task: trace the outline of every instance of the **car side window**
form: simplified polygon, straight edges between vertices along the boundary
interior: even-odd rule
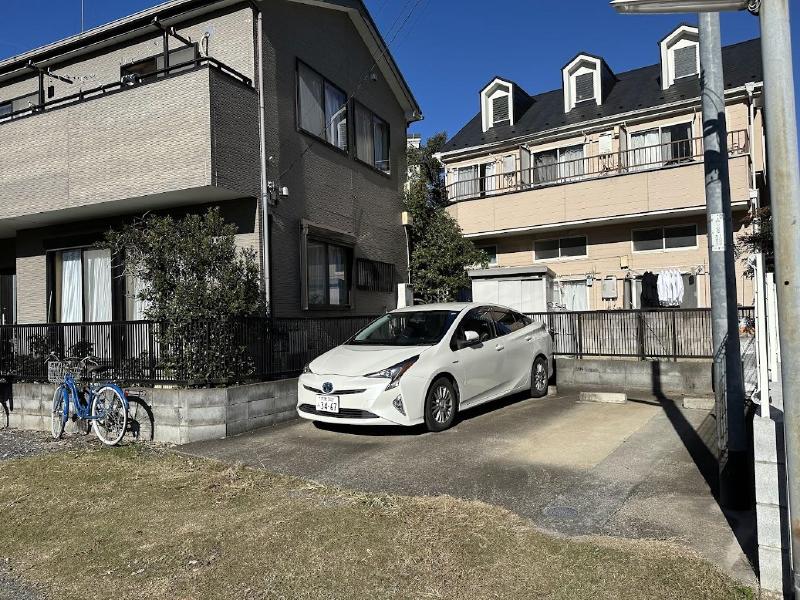
[[[521,313],[514,313],[517,319],[517,321],[521,323],[523,328],[524,327],[530,325],[534,322],[533,321],[530,317]]]
[[[481,344],[495,337],[493,325],[489,311],[484,308],[476,308],[467,313],[462,320],[456,330],[451,341],[451,350],[456,351],[462,348],[462,344],[465,340],[465,331],[474,331],[478,334]]]
[[[499,309],[493,309],[492,314],[495,321],[496,328],[499,336],[507,335],[523,328],[531,322],[528,318],[521,314],[514,311]]]

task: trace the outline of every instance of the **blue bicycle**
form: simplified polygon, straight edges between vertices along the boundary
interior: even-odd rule
[[[125,392],[113,382],[93,383],[77,385],[75,373],[87,372],[91,374],[98,373],[106,369],[94,363],[90,356],[80,359],[73,358],[62,361],[53,355],[48,362],[48,380],[58,385],[53,395],[51,431],[54,439],[60,439],[68,422],[75,422],[87,433],[90,424],[100,442],[110,446],[118,445],[126,432],[128,415],[128,402]]]

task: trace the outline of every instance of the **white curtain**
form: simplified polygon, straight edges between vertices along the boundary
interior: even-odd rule
[[[588,310],[588,299],[586,281],[565,281],[561,283],[561,303],[565,305],[566,310],[575,311],[583,311]]]
[[[484,188],[487,193],[493,192],[497,189],[496,172],[496,163],[490,162],[483,165],[484,169]]]
[[[516,186],[517,171],[516,166],[516,159],[514,155],[502,157],[502,165],[504,176],[504,187],[507,189],[512,188]]]
[[[479,187],[478,175],[479,171],[477,166],[472,166],[468,167],[461,167],[457,169],[456,198],[464,198],[477,196]]]
[[[328,274],[329,290],[329,303],[332,305],[343,305],[348,303],[348,296],[346,276],[346,249],[331,244],[328,248],[329,254]]]
[[[100,322],[112,320],[111,284],[111,260],[110,249],[86,249],[84,253],[84,266],[86,322]]]
[[[374,118],[374,145],[375,149],[374,164],[375,167],[386,172],[390,171],[389,158],[389,132],[387,123],[377,118]]]
[[[82,301],[83,291],[81,255],[81,250],[68,250],[62,252],[61,306],[60,322],[79,322],[83,321]]]
[[[148,307],[148,303],[140,299],[140,294],[145,288],[145,283],[138,275],[128,274],[126,277],[126,315],[129,320],[145,320],[145,312]]]
[[[560,157],[559,164],[560,178],[567,179],[583,176],[584,172],[584,149],[582,145],[578,145],[560,149]]]
[[[661,160],[661,148],[659,131],[656,129],[645,132],[637,133],[631,135],[632,160],[630,165],[633,170],[639,170],[650,167],[660,166]]]

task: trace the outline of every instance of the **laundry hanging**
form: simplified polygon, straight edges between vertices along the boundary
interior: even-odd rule
[[[657,277],[654,273],[647,271],[642,275],[641,284],[641,308],[655,308],[660,306],[659,301],[658,281]]]

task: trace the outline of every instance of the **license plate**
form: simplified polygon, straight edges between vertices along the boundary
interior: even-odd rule
[[[318,412],[339,413],[339,396],[326,396],[320,395],[316,397],[316,408]]]

